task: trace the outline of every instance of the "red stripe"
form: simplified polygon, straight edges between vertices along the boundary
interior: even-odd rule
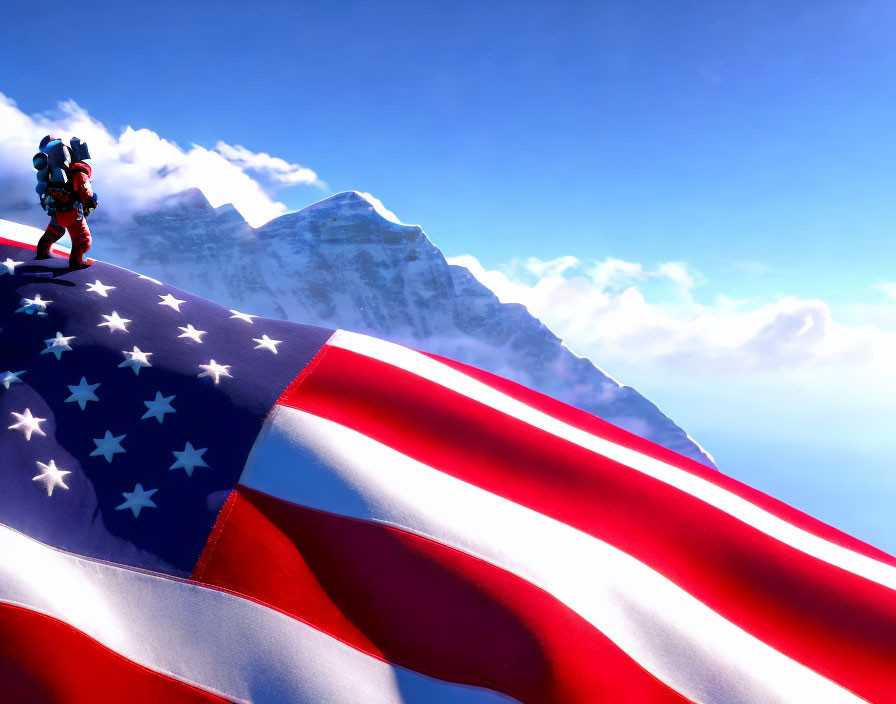
[[[791,657],[861,695],[882,702],[896,702],[896,601],[892,590],[801,553],[688,494],[530,426],[426,380],[364,356],[334,347],[300,387],[291,389],[279,402],[348,426],[430,466],[575,527],[616,546],[657,570],[721,615]]]
[[[0,701],[9,703],[48,704],[94,704],[98,702],[127,702],[131,704],[220,704],[226,700],[134,663],[62,621],[14,605],[0,604]]]
[[[659,460],[700,477],[762,508],[766,511],[808,532],[865,556],[896,566],[896,558],[883,551],[808,515],[780,501],[700,463],[615,426],[593,415],[511,381],[482,370],[432,354],[421,353],[574,427]]]
[[[25,249],[36,250],[36,246],[22,242],[10,239],[0,236],[0,244],[5,245],[10,245]]]
[[[507,572],[468,555],[406,532],[292,505],[239,486],[214,546],[208,549],[194,578],[263,600],[367,652],[439,679],[490,688],[527,702],[613,702],[617,704],[682,704],[687,701],[651,676],[589,624],[544,591]]]

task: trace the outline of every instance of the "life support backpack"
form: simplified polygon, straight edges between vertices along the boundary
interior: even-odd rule
[[[90,158],[86,143],[74,137],[67,146],[59,138],[49,142],[33,157],[33,164],[36,171],[37,183],[35,190],[40,197],[41,204],[49,215],[54,215],[56,211],[70,210],[78,202],[77,195],[73,189],[70,171],[72,164]]]

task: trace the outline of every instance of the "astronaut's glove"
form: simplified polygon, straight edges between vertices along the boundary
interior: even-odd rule
[[[98,198],[96,192],[90,197],[86,198],[83,203],[83,208],[85,216],[86,216],[93,212],[98,206]]]

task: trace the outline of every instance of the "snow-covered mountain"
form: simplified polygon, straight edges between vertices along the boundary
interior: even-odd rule
[[[465,268],[448,264],[420,227],[402,224],[377,201],[355,191],[340,193],[295,213],[284,215],[253,230],[231,204],[213,208],[201,192],[193,189],[169,200],[125,229],[97,220],[91,256],[149,275],[238,310],[260,315],[368,333],[421,350],[447,356],[504,376],[571,404],[687,456],[711,465],[711,459],[686,433],[632,387],[618,383],[589,360],[575,355],[521,304],[504,304]]]

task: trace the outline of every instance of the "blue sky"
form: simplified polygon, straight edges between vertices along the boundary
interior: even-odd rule
[[[892,164],[896,163],[896,142],[892,138],[894,54],[890,48],[896,10],[889,2],[640,2],[328,3],[97,3],[78,11],[86,47],[70,82],[49,80],[36,48],[45,40],[45,7],[21,2],[5,9],[6,35],[0,51],[4,91],[27,112],[46,110],[58,100],[72,98],[110,127],[147,127],[180,144],[212,145],[220,139],[312,167],[334,191],[355,188],[376,194],[406,221],[422,223],[438,242],[458,252],[475,251],[488,266],[506,260],[508,253],[541,257],[600,253],[638,260],[684,258],[705,273],[720,273],[733,294],[762,291],[845,297],[872,296],[865,280],[886,278],[896,246],[888,228],[894,217]],[[319,197],[313,188],[281,193],[288,207],[299,207]],[[735,264],[756,259],[769,268],[757,283]]]
[[[887,343],[896,331],[896,293],[876,286],[894,281],[896,61],[892,48],[896,7],[882,0],[843,2],[676,2],[633,0],[606,2],[377,3],[281,2],[194,4],[163,1],[152,3],[93,3],[61,18],[84,38],[58,45],[67,80],[38,58],[47,39],[47,8],[22,2],[4,9],[4,40],[0,44],[0,90],[26,114],[53,111],[58,101],[73,100],[115,135],[128,126],[148,129],[188,150],[194,144],[211,150],[219,141],[311,168],[323,184],[279,188],[275,199],[294,210],[339,190],[356,189],[375,194],[405,222],[420,223],[447,255],[474,255],[483,268],[535,287],[537,276],[519,262],[574,257],[582,264],[567,270],[603,293],[634,282],[650,304],[644,315],[666,315],[687,345],[639,358],[631,336],[601,341],[562,318],[563,308],[545,299],[532,302],[571,343],[618,377],[638,387],[715,453],[722,468],[893,551],[896,532],[881,528],[896,490],[888,469],[896,447],[887,428],[896,419],[887,384],[875,385],[873,375],[891,371],[879,364],[867,373],[855,351],[830,353],[853,333],[837,329],[810,350],[781,337],[770,343],[778,355],[740,356],[708,371],[669,364],[690,344],[716,345],[718,334],[680,331],[689,319],[734,329],[754,323],[726,312],[720,296],[781,319],[781,298],[797,297],[799,316],[830,315],[835,323],[876,326]],[[612,280],[593,278],[611,257],[643,268]],[[680,262],[692,282],[682,289],[669,262]],[[843,467],[853,460],[858,479],[845,484]],[[807,420],[798,420],[806,408],[824,409]]]

